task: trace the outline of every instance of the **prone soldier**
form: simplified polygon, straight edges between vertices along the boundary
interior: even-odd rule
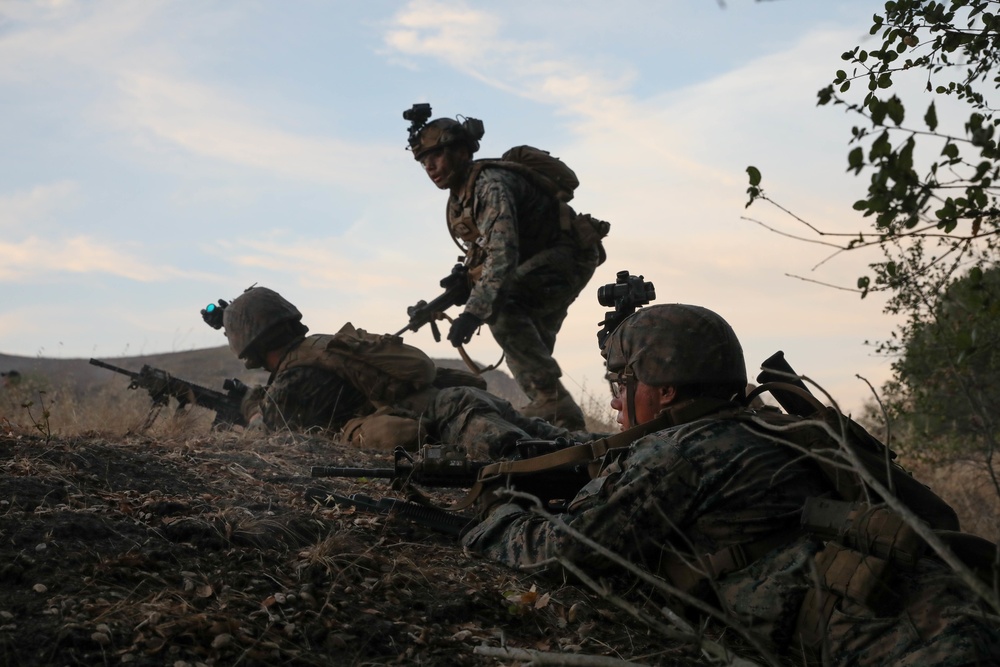
[[[470,454],[497,458],[507,454],[518,440],[569,438],[569,431],[518,414],[507,401],[487,393],[483,379],[463,371],[440,368],[421,350],[405,344],[399,336],[371,334],[348,323],[335,334],[309,334],[300,311],[278,293],[265,287],[252,286],[231,302],[221,300],[202,311],[203,319],[215,328],[223,328],[231,349],[250,368],[263,368],[271,373],[266,385],[250,388],[240,407],[249,425],[253,428],[342,431],[345,441],[368,448],[414,450],[429,441],[470,445]]]
[[[560,517],[569,528],[669,582],[694,616],[704,617],[711,606],[771,650],[823,665],[1000,665],[1000,644],[995,581],[977,589],[975,576],[963,581],[933,553],[931,558],[912,528],[869,493],[868,504],[847,504],[850,477],[842,464],[827,472],[811,446],[837,453],[839,444],[815,420],[747,407],[744,392],[747,379],[742,348],[731,326],[713,311],[692,305],[668,304],[647,307],[628,317],[608,338],[601,349],[615,390],[611,403],[629,446],[609,452],[598,475],[580,489]],[[515,568],[559,568],[562,561],[591,572],[615,570],[614,562],[520,502],[493,493],[481,513],[482,521],[463,534],[463,545]],[[896,466],[885,472],[912,483],[896,487],[899,496],[928,526],[956,540],[958,526],[952,509]],[[995,544],[978,549],[989,573],[998,556]],[[838,504],[847,508],[838,521],[829,521]],[[885,469],[887,459],[876,458],[875,469]],[[834,426],[849,420],[838,414]]]

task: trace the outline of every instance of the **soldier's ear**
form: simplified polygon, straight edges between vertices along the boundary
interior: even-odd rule
[[[659,406],[660,409],[664,409],[674,403],[678,397],[678,393],[676,388],[672,386],[657,387]]]

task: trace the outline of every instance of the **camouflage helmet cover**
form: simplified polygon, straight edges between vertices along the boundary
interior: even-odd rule
[[[660,304],[642,308],[624,320],[611,335],[602,351],[609,375],[630,369],[638,381],[650,386],[676,386],[714,384],[745,384],[747,380],[743,351],[733,329],[721,316],[703,307],[683,304]]]
[[[296,307],[276,292],[264,287],[251,287],[226,307],[223,313],[223,324],[230,347],[238,357],[244,358],[253,344],[262,338],[277,325],[288,322],[299,322],[303,316]]]
[[[456,120],[448,118],[438,118],[426,124],[416,135],[411,137],[409,143],[415,159],[419,161],[427,152],[443,147],[460,143],[465,143],[473,154],[479,149],[479,142],[466,128],[463,124]]]

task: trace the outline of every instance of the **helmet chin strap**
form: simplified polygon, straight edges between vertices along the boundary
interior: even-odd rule
[[[629,427],[633,427],[638,426],[635,405],[635,397],[637,382],[635,376],[630,367],[626,367],[621,376],[625,381],[625,400],[628,411],[629,419]]]

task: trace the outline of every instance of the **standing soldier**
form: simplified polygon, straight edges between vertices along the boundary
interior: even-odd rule
[[[454,320],[447,338],[456,347],[466,343],[485,322],[504,353],[511,373],[531,402],[520,411],[528,417],[539,417],[571,430],[584,430],[584,414],[560,381],[561,370],[553,355],[556,338],[570,305],[581,292],[604,257],[601,241],[609,225],[588,215],[577,215],[567,204],[578,181],[570,168],[544,151],[524,146],[508,151],[501,160],[472,160],[484,131],[482,122],[468,117],[461,122],[445,117],[426,123],[431,113],[430,105],[420,103],[402,114],[410,121],[409,148],[438,188],[449,191],[447,222],[452,237],[466,254],[465,263],[473,283],[463,312]]]

